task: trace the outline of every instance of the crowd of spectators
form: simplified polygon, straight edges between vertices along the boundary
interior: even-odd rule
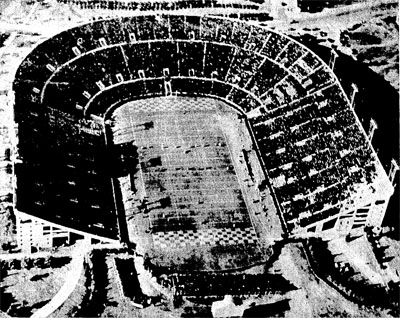
[[[292,202],[283,213],[289,219],[302,212],[310,212],[312,216],[299,222],[305,225],[334,212],[336,204],[331,193],[338,187],[345,192],[349,184],[373,179],[374,173],[371,151],[353,112],[348,106],[346,98],[328,68],[314,55],[288,38],[270,30],[241,22],[214,17],[161,16],[137,16],[101,21],[66,31],[43,43],[23,62],[17,74],[15,88],[18,93],[16,112],[16,117],[30,116],[27,105],[33,109],[39,101],[39,93],[43,87],[45,105],[79,116],[94,114],[102,116],[107,108],[125,100],[176,93],[191,95],[210,95],[227,99],[247,113],[257,109],[261,113],[257,116],[252,116],[250,123],[263,158],[280,202]],[[21,152],[41,153],[40,145],[32,142],[40,137],[40,123],[33,128],[26,120],[21,127]],[[309,202],[305,204],[297,203],[298,199]],[[105,89],[111,85],[116,86],[112,90]],[[51,75],[49,83],[44,84]]]
[[[181,273],[170,275],[163,275],[157,280],[164,286],[170,288],[174,286],[178,294],[188,297],[196,295],[196,299],[223,296],[228,294],[238,296],[244,298],[249,295],[253,295],[264,296],[270,293],[285,293],[294,287],[281,276],[269,274],[256,274],[234,273],[224,272],[226,273],[204,272],[196,273]]]
[[[73,113],[76,107],[67,110],[62,108],[66,104],[83,105],[96,94],[109,86],[134,80],[143,81],[144,92],[139,91],[136,97],[166,94],[163,82],[188,77],[195,87],[185,93],[200,94],[210,94],[210,79],[216,88],[211,87],[211,93],[231,100],[236,104],[243,105],[246,112],[259,107],[262,99],[268,111],[273,111],[276,106],[285,105],[305,96],[309,92],[323,87],[332,81],[330,74],[325,68],[320,67],[320,62],[303,48],[285,37],[260,27],[251,26],[246,23],[212,17],[160,16],[140,16],[103,21],[95,21],[88,26],[80,27],[63,32],[40,45],[23,63],[17,74],[16,88],[36,84],[33,88],[24,90],[29,93],[28,99],[35,103],[43,85],[45,90],[44,99],[48,105],[54,105],[57,98],[60,109]],[[296,71],[303,70],[302,78],[286,69],[290,65],[296,65]],[[175,91],[180,92],[179,83]],[[299,65],[305,65],[306,70]],[[223,82],[217,84],[216,80]]]
[[[18,210],[31,213],[45,219],[81,230],[106,237],[117,238],[118,232],[113,205],[113,200],[110,180],[105,165],[106,150],[102,142],[103,136],[99,136],[81,133],[81,129],[86,125],[83,121],[55,109],[47,109],[46,119],[46,126],[40,116],[32,116],[26,125],[20,125],[19,134],[19,155],[23,162],[15,164],[15,173],[17,177],[16,198],[16,206]],[[35,124],[39,126],[39,129],[35,129]]]
[[[225,1],[221,2],[214,0],[197,0],[163,1],[134,1],[102,0],[56,0],[59,2],[66,4],[78,5],[82,9],[103,9],[107,10],[150,11],[162,10],[163,11],[188,9],[205,8],[230,8],[237,9],[258,10],[259,5],[252,3],[240,3],[233,1],[230,3]]]
[[[278,200],[283,203],[284,217],[292,230],[299,225],[303,227],[336,214],[340,211],[339,203],[348,197],[350,185],[360,183],[371,183],[376,172],[373,164],[374,160],[371,150],[361,130],[351,109],[347,108],[344,97],[336,85],[329,85],[322,94],[318,93],[311,94],[277,110],[252,119],[253,129],[275,189]]]

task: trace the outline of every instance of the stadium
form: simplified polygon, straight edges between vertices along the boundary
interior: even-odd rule
[[[69,29],[39,44],[19,66],[13,85],[14,118],[17,136],[14,149],[15,199],[19,247],[26,251],[52,246],[56,240],[69,240],[72,232],[103,242],[134,244],[138,252],[148,255],[156,264],[176,271],[185,270],[197,263],[199,270],[231,270],[247,268],[264,263],[270,254],[273,243],[285,237],[331,236],[345,235],[369,225],[380,226],[394,189],[354,111],[335,74],[318,56],[301,44],[284,35],[254,23],[224,17],[168,14],[164,15],[143,15],[98,20]]]

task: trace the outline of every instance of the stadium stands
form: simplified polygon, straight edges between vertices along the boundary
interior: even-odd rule
[[[37,162],[39,153],[49,154],[61,143],[82,145],[82,154],[92,151],[89,157],[96,161],[104,154],[96,148],[96,143],[104,144],[103,131],[77,128],[85,120],[91,123],[90,115],[103,117],[111,106],[115,107],[124,101],[152,96],[162,96],[176,94],[213,96],[224,99],[235,105],[246,114],[255,111],[256,115],[249,115],[249,122],[284,218],[290,224],[288,231],[299,230],[338,213],[335,197],[337,193],[350,196],[352,184],[376,179],[376,160],[360,126],[338,82],[328,67],[309,50],[287,37],[265,28],[240,21],[208,16],[139,16],[98,21],[68,30],[39,45],[22,63],[17,73],[14,85],[16,95],[15,116],[20,126],[19,141],[20,153],[25,160],[20,171],[27,171],[36,164],[42,166],[44,162]],[[34,177],[31,183],[21,186],[20,196],[32,190],[46,206],[43,188],[50,187],[54,180],[45,180],[35,183]],[[83,6],[108,6],[112,8],[124,5],[133,8],[139,4],[118,2],[72,1]],[[91,201],[88,197],[84,206],[92,206],[94,215],[98,209],[113,210],[109,203]],[[60,186],[47,194],[52,206],[58,205],[57,196],[64,188]],[[58,111],[58,128],[45,123],[49,113]],[[100,174],[102,177],[87,180],[85,184],[98,184],[107,177],[95,170],[94,175]],[[80,158],[71,165],[80,171],[88,168]],[[37,210],[33,197],[31,208],[27,202],[20,208],[27,212]],[[55,133],[48,143],[36,141],[48,132]],[[64,153],[59,149],[60,158],[68,153],[68,145]],[[59,161],[60,167],[68,162],[63,159]],[[76,126],[64,122],[75,121]],[[68,126],[75,127],[73,131]]]
[[[174,1],[170,2],[166,1],[129,1],[129,2],[118,0],[113,1],[111,0],[104,1],[98,0],[56,0],[59,2],[66,4],[73,4],[78,6],[83,9],[93,9],[116,10],[135,11],[133,10],[146,11],[156,11],[160,10],[164,11],[188,9],[205,8],[229,8],[253,10],[257,10],[260,6],[253,3],[243,4],[232,1],[232,3],[226,2],[220,2],[216,0],[192,0]]]
[[[187,297],[195,296],[197,300],[223,296],[227,294],[245,297],[248,295],[256,295],[260,296],[275,292],[282,293],[292,289],[294,286],[280,276],[269,274],[260,275],[223,273],[195,273],[191,274],[187,273],[183,273],[159,279],[161,284],[168,287],[175,286],[179,293]]]

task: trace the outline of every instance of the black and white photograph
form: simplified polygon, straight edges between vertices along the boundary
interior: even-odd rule
[[[202,317],[217,318],[322,318],[400,318],[399,75],[399,0],[0,0],[0,317],[65,318],[73,317],[158,318]]]

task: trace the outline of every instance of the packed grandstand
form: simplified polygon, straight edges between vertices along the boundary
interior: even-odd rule
[[[15,100],[15,119],[18,124],[18,153],[21,163],[16,165],[17,185],[17,209],[50,221],[97,235],[117,239],[118,231],[114,202],[110,171],[104,168],[109,164],[110,156],[105,140],[104,129],[107,124],[107,114],[126,101],[151,97],[176,95],[195,96],[209,96],[225,100],[239,111],[247,121],[274,194],[282,223],[288,233],[328,230],[339,226],[340,220],[350,218],[355,220],[343,231],[369,223],[380,223],[384,212],[369,213],[359,209],[372,203],[385,206],[390,196],[391,185],[339,83],[327,65],[305,47],[285,36],[263,27],[236,20],[208,16],[147,15],[97,21],[65,31],[41,43],[28,55],[19,68],[14,82]]]
[[[268,302],[263,311],[273,315],[273,306],[284,307],[279,315],[289,308],[295,313],[323,314],[311,307],[325,306],[332,316],[337,307],[350,312],[355,293],[387,299],[388,281],[398,281],[391,269],[374,262],[359,246],[365,232],[378,231],[393,191],[393,167],[388,177],[371,144],[373,131],[365,132],[354,110],[354,96],[348,97],[334,72],[340,68],[327,64],[310,49],[275,29],[275,20],[266,28],[261,22],[280,15],[269,7],[274,1],[199,0],[193,1],[46,0],[38,2],[21,1],[21,8],[1,17],[12,26],[2,53],[5,69],[0,74],[0,80],[9,75],[9,82],[0,81],[0,99],[11,110],[9,134],[13,144],[5,155],[14,193],[7,197],[15,217],[17,246],[1,266],[4,301],[0,309],[10,315],[59,316],[155,316],[167,313],[174,316],[221,316],[214,311],[223,296],[232,295],[230,306],[240,310]],[[63,255],[73,248],[79,256],[73,264],[65,281],[70,289],[49,297],[35,294],[41,303],[13,301],[9,290],[47,281],[35,270],[44,266],[51,274],[59,269],[46,259],[47,252]],[[312,246],[323,246],[327,240],[341,247],[319,255]],[[298,2],[288,0],[279,4],[290,14],[291,6]],[[24,267],[35,269],[30,282]],[[387,252],[387,246],[375,244],[376,248]],[[9,284],[10,279],[19,280],[18,285]]]

